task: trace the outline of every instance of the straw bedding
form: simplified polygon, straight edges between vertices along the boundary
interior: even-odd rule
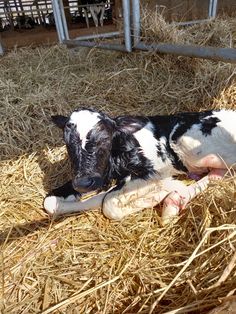
[[[220,305],[229,309],[235,301],[236,273],[236,241],[235,178],[231,177],[210,186],[208,190],[192,202],[176,224],[163,227],[159,221],[161,207],[144,210],[120,222],[108,221],[99,210],[50,221],[42,207],[43,198],[49,190],[68,180],[70,168],[60,132],[50,123],[50,115],[56,113],[65,114],[80,106],[92,106],[113,115],[127,113],[152,114],[171,113],[184,110],[199,110],[213,108],[228,108],[235,109],[236,97],[235,65],[209,61],[142,53],[126,54],[96,50],[79,49],[75,52],[56,46],[49,48],[32,49],[28,48],[12,51],[0,60],[0,113],[1,151],[0,240],[1,244],[0,259],[1,274],[0,279],[0,308],[3,313],[205,313]],[[228,46],[234,41],[231,33],[227,33],[230,41],[221,44]],[[230,32],[230,22],[222,21],[220,25],[229,25],[225,28]],[[212,31],[219,28],[218,24],[212,25]],[[204,35],[209,36],[210,25]],[[225,313],[218,308],[214,313]]]

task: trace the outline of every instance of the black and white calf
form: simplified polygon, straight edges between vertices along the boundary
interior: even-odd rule
[[[81,4],[84,5],[84,13],[87,27],[89,28],[89,22],[88,13],[90,12],[92,16],[95,26],[98,27],[98,18],[99,16],[100,25],[103,26],[103,22],[105,11],[105,1],[99,0],[80,0]]]
[[[187,113],[181,113],[173,115],[141,116],[119,116],[113,119],[104,113],[86,109],[81,109],[73,112],[70,117],[58,116],[52,117],[54,123],[64,131],[64,137],[73,170],[72,180],[54,191],[44,200],[44,207],[49,214],[61,214],[84,211],[102,206],[103,214],[112,219],[120,219],[129,214],[140,210],[146,207],[154,206],[162,200],[164,204],[162,216],[164,221],[177,214],[190,200],[207,187],[210,179],[223,177],[229,167],[234,167],[236,162],[236,112],[224,110]],[[206,174],[202,179],[189,186],[185,185],[172,177],[182,173],[192,173],[197,176]],[[76,201],[84,193],[104,190],[86,201]],[[111,187],[112,182],[116,183],[115,187]]]

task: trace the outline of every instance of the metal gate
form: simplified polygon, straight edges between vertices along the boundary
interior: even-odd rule
[[[236,49],[232,48],[226,48],[208,47],[193,45],[185,45],[158,43],[148,44],[141,40],[141,35],[140,0],[122,0],[123,22],[123,32],[114,32],[98,34],[86,36],[81,36],[74,39],[70,39],[62,0],[52,0],[52,3],[56,26],[59,39],[59,42],[68,46],[76,47],[77,46],[92,47],[129,52],[136,50],[154,51],[154,52],[166,54],[166,53],[181,56],[186,56],[198,58],[203,58],[227,62],[236,63]],[[217,9],[217,0],[209,0],[208,19],[213,19],[216,17]],[[95,39],[100,38],[112,38],[117,36],[121,37],[122,36],[124,40],[124,44],[118,44],[110,42],[103,42],[105,41],[96,42]],[[185,25],[204,22],[209,20],[193,21],[180,23],[181,25]],[[0,40],[0,54],[3,53],[3,48]]]
[[[91,36],[89,38],[81,37],[74,39],[69,38],[62,0],[53,0],[53,7],[59,39],[61,43],[71,46],[76,46],[97,47],[107,49],[131,52],[134,50],[138,50],[153,51],[159,53],[167,53],[180,56],[186,56],[198,58],[203,58],[235,63],[236,63],[236,49],[232,48],[222,48],[187,45],[168,44],[160,43],[147,44],[141,40],[140,32],[141,30],[140,7],[140,0],[122,0],[123,14],[123,33],[107,33]],[[104,38],[113,36],[114,35],[124,36],[124,45],[102,42],[98,43],[92,40],[99,37]],[[211,19],[216,17],[217,7],[217,0],[209,0],[208,18]],[[194,21],[182,23],[182,24],[194,23]]]

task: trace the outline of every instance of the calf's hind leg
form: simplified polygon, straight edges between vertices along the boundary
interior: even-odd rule
[[[187,203],[190,200],[206,188],[208,183],[208,177],[205,178],[190,186],[187,186],[179,180],[174,180],[171,178],[160,180],[149,179],[151,180],[144,180],[138,179],[127,183],[119,190],[112,191],[105,196],[103,204],[103,212],[105,216],[111,219],[120,220],[128,215],[142,210],[145,208],[150,208],[155,206],[164,200],[164,204],[162,214],[163,223],[168,222],[170,218],[179,214],[180,209],[184,207]]]
[[[180,210],[185,208],[188,203],[189,202],[195,197],[206,189],[209,183],[209,176],[207,175],[200,180],[188,186],[181,184],[176,185],[175,189],[170,193],[168,195],[164,200],[163,205],[162,216],[162,220],[163,224],[169,223],[171,219],[172,219],[179,214]]]
[[[163,185],[161,180],[154,180],[152,179],[148,180],[136,179],[125,184],[121,189],[112,191],[105,196],[102,208],[104,214],[107,218],[116,220],[120,220],[126,216],[133,213],[143,210],[145,208],[149,208],[154,206],[161,202],[171,191],[167,189],[163,189]],[[170,178],[166,180],[172,181]]]
[[[219,179],[223,177],[227,171],[227,164],[218,156],[214,154],[210,154],[206,156],[198,161],[197,162],[195,165],[196,166],[199,168],[206,168],[210,169],[210,171],[208,175],[210,179]]]
[[[163,224],[168,223],[173,217],[178,215],[180,210],[185,208],[188,203],[195,197],[205,190],[208,186],[210,180],[215,179],[220,179],[224,176],[228,169],[212,169],[207,176],[204,177],[200,180],[188,186],[184,185],[176,186],[175,190],[170,193],[164,200],[163,204],[162,217]]]

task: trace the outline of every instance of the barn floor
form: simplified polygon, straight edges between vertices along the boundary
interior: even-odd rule
[[[16,47],[23,47],[28,46],[35,47],[41,45],[50,45],[54,44],[58,42],[58,38],[57,33],[55,27],[46,29],[42,27],[37,27],[31,30],[13,31],[7,31],[0,33],[1,39],[4,46],[6,50]],[[71,39],[76,37],[81,36],[100,33],[112,32],[117,30],[116,25],[109,24],[99,28],[93,27],[88,28],[84,27],[74,26],[69,29],[69,35]]]

